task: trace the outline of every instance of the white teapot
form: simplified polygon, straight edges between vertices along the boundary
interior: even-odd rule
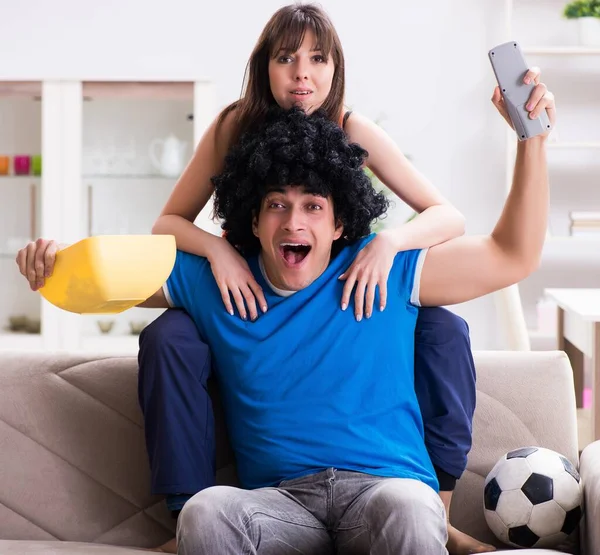
[[[179,140],[175,135],[171,134],[164,139],[158,138],[154,139],[150,144],[149,149],[149,157],[154,167],[163,175],[169,177],[178,177],[183,171],[186,161],[185,156],[188,142]],[[161,147],[160,155],[157,155],[157,147]]]

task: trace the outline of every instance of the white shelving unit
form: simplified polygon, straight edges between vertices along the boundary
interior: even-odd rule
[[[557,136],[547,144],[550,182],[550,229],[544,248],[540,269],[519,285],[497,294],[500,315],[507,319],[507,315],[513,315],[508,325],[518,330],[512,337],[513,343],[509,348],[548,350],[557,349],[557,338],[551,321],[547,321],[544,330],[537,329],[535,314],[536,303],[543,295],[543,289],[551,287],[597,287],[600,273],[600,237],[570,236],[566,223],[569,210],[600,210],[600,131],[600,111],[597,104],[600,99],[600,48],[579,46],[575,23],[562,19],[565,0],[505,0],[506,24],[506,40],[518,40],[530,66],[540,66],[546,81],[556,93],[558,112]],[[590,411],[581,407],[578,411],[579,445],[584,446],[591,441]],[[513,133],[509,130],[507,134],[506,164],[508,189],[512,175],[516,145]],[[558,214],[564,225],[554,225]]]
[[[517,331],[512,334],[510,348],[524,349],[535,348],[552,348],[556,339],[550,334],[535,330],[535,304],[545,287],[585,286],[586,273],[600,267],[600,239],[569,236],[565,224],[570,210],[600,209],[600,188],[589,186],[589,200],[587,204],[567,206],[565,202],[574,186],[579,195],[588,182],[594,183],[592,160],[600,160],[600,132],[579,132],[587,121],[573,109],[577,103],[582,104],[582,95],[589,94],[588,112],[591,118],[598,114],[597,103],[600,98],[600,48],[581,46],[578,42],[575,22],[565,20],[561,14],[566,2],[559,0],[505,0],[506,40],[518,40],[530,66],[541,66],[544,79],[554,88],[560,86],[557,102],[559,108],[558,137],[548,142],[548,160],[550,168],[551,206],[551,228],[554,234],[548,236],[544,249],[541,269],[509,293],[505,291],[498,294],[499,313]],[[517,143],[513,131],[508,129],[506,155],[506,186],[510,187]],[[558,213],[563,225],[552,225]],[[572,275],[568,275],[567,268],[573,268]],[[573,199],[580,198],[573,192]],[[566,126],[569,132],[562,133]],[[600,183],[600,174],[595,182]],[[600,171],[600,163],[595,169]]]
[[[43,165],[41,177],[0,175],[0,267],[3,277],[0,293],[0,350],[32,351],[42,349],[124,354],[137,353],[139,337],[130,331],[130,322],[149,322],[163,311],[151,309],[133,309],[117,315],[76,315],[59,310],[31,291],[15,265],[16,250],[38,235],[70,244],[91,234],[150,233],[152,225],[177,179],[163,176],[151,164],[148,152],[153,139],[173,134],[187,143],[186,164],[200,138],[217,113],[215,86],[210,80],[190,76],[179,80],[97,81],[92,78],[57,81],[0,81],[0,155],[42,154]],[[22,315],[40,323],[40,333],[11,330],[10,318]],[[210,219],[211,206],[207,206],[194,223],[208,231],[218,233],[218,228]],[[99,320],[114,320],[114,327],[108,334],[100,334]]]

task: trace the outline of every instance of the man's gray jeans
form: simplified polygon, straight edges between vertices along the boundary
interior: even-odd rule
[[[444,507],[438,494],[424,483],[412,479],[384,478],[331,468],[315,474],[282,482],[276,487],[247,490],[226,486],[211,487],[201,491],[187,502],[179,517],[177,534],[179,555],[330,555],[335,553],[346,555],[446,555],[447,527]]]

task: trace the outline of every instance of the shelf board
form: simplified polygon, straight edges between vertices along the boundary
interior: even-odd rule
[[[118,180],[154,180],[173,181],[179,178],[177,177],[173,177],[165,176],[158,174],[83,174],[81,178],[86,179]]]
[[[8,180],[31,181],[37,181],[41,180],[41,176],[37,175],[10,175],[0,174],[0,180],[8,181]]]
[[[171,100],[193,100],[194,90],[194,81],[167,81],[163,82],[141,81],[120,81],[82,81],[82,94],[86,99],[117,98],[143,99],[145,98]],[[30,98],[39,100],[42,94],[42,81],[0,81],[0,97],[15,97]]]
[[[11,350],[27,351],[32,350],[41,350],[43,342],[41,334],[15,333],[4,331],[0,333],[0,351]]]
[[[575,46],[551,47],[537,47],[529,47],[523,48],[523,53],[526,55],[538,55],[563,56],[578,55],[600,55],[600,48],[596,48]]]
[[[101,82],[91,81],[82,81],[82,93],[85,98],[90,100],[104,98],[120,98],[141,99],[145,98],[158,99],[185,100],[193,100],[194,88],[194,82],[149,82],[105,81]]]
[[[42,81],[0,81],[0,97],[15,97],[38,98],[42,95]]]

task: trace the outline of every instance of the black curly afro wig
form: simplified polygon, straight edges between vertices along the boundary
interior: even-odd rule
[[[214,205],[215,215],[222,220],[222,227],[229,242],[244,254],[257,253],[261,246],[252,231],[253,216],[258,216],[263,198],[270,190],[284,186],[301,186],[309,193],[325,197],[332,197],[335,217],[344,227],[343,237],[336,242],[332,251],[337,252],[343,246],[369,234],[371,223],[386,212],[389,202],[384,195],[373,188],[371,181],[361,167],[368,153],[356,143],[349,143],[345,133],[341,127],[327,118],[324,112],[318,111],[308,115],[299,107],[287,111],[277,107],[271,110],[260,129],[243,135],[227,156],[222,173],[212,178],[215,189]]]

